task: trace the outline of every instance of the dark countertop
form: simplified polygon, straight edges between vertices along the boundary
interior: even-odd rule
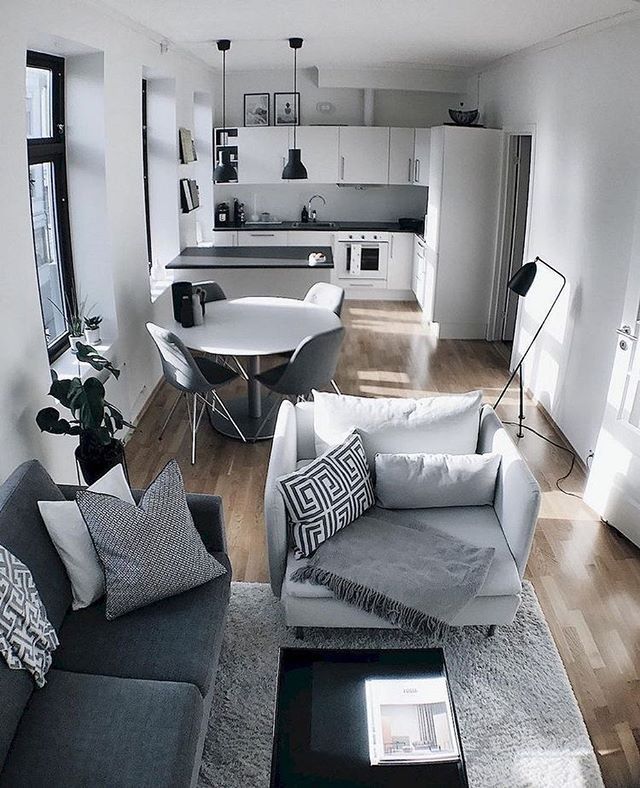
[[[368,221],[354,222],[334,221],[331,226],[314,224],[312,221],[305,224],[293,221],[285,221],[276,223],[259,222],[253,223],[246,223],[240,226],[231,225],[225,226],[216,226],[214,230],[225,231],[254,231],[258,230],[273,231],[292,231],[347,232],[351,231],[396,232],[415,234],[415,230],[401,228],[397,222],[374,222]],[[422,222],[417,232],[422,233]]]
[[[331,247],[291,246],[239,246],[237,247],[188,247],[165,267],[169,269],[316,269],[330,269],[334,267]],[[308,257],[313,252],[322,252],[326,258],[326,262],[310,263]]]

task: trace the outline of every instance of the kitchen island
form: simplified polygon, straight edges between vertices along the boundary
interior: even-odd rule
[[[171,271],[176,279],[194,282],[213,279],[220,284],[228,298],[237,298],[245,296],[275,296],[302,299],[310,287],[317,282],[329,282],[334,264],[332,250],[329,246],[275,246],[233,246],[187,247],[166,266],[167,271]],[[326,259],[321,262],[309,261],[310,253],[322,253]]]

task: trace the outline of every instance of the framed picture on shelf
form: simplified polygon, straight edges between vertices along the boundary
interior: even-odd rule
[[[300,125],[300,113],[299,109],[300,101],[300,93],[287,92],[289,93],[274,93],[274,125]]]
[[[187,128],[181,127],[179,130],[179,138],[180,160],[182,164],[187,164],[197,160],[196,150],[191,131]]]
[[[266,126],[270,125],[270,93],[250,93],[244,95],[244,127],[262,126]]]

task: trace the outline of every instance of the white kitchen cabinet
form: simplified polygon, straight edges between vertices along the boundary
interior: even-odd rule
[[[238,183],[245,184],[259,184],[282,183],[282,172],[286,162],[290,141],[291,128],[287,127],[272,126],[274,127],[259,127],[239,128],[237,140],[238,150]]]
[[[301,151],[301,158],[307,170],[309,183],[337,183],[339,175],[338,164],[339,133],[337,126],[301,126],[296,129],[297,141],[297,146]]]
[[[234,230],[216,230],[214,233],[214,246],[237,246],[238,233]]]
[[[424,240],[414,235],[412,277],[411,288],[420,307],[424,309],[425,293],[425,267],[426,263],[425,259],[426,247]]]
[[[484,339],[486,335],[495,259],[502,172],[504,134],[501,130],[443,126],[431,129],[430,175],[426,233],[425,300],[424,309],[426,319],[439,324],[440,337],[458,339]]]
[[[414,131],[414,152],[413,175],[413,181],[414,185],[429,186],[431,129],[427,128],[416,128]]]
[[[367,184],[386,184],[388,177],[389,145],[389,127],[362,127],[347,126],[339,128],[339,183]]]
[[[246,229],[238,232],[239,246],[287,246],[289,243],[289,234],[287,230],[265,229]]]
[[[414,235],[410,233],[390,233],[389,252],[389,257],[387,273],[387,289],[392,290],[402,290],[407,291],[411,289],[414,245]]]
[[[411,128],[391,128],[390,130],[389,153],[389,164],[388,185],[405,185],[413,183],[414,175],[414,144],[415,130]]]
[[[333,232],[308,230],[290,230],[288,234],[288,245],[292,246],[333,247],[335,235]]]

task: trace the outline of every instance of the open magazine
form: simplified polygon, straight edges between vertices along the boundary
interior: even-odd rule
[[[370,760],[371,765],[428,763],[459,760],[460,756],[447,684],[445,676],[425,678],[401,679],[367,679],[366,684],[366,694]]]

